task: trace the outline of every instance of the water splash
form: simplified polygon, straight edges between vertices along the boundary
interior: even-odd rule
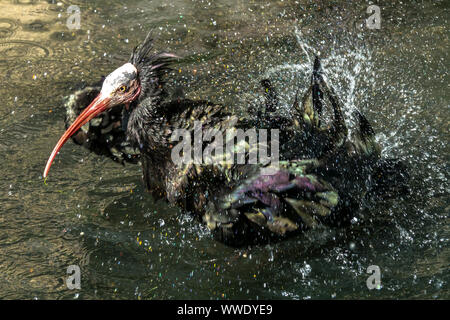
[[[343,51],[341,43],[335,43],[336,47],[330,49],[331,55],[322,54],[320,50],[315,49],[321,47],[314,43],[314,39],[304,36],[300,29],[295,28],[294,33],[299,47],[302,53],[300,57],[301,63],[285,63],[271,68],[267,70],[263,76],[272,79],[283,79],[283,84],[293,83],[301,88],[307,88],[312,70],[314,58],[317,56],[321,59],[325,80],[333,87],[343,103],[343,109],[350,134],[356,123],[353,113],[355,109],[368,104],[367,97],[364,93],[373,91],[376,85],[375,76],[376,71],[373,65],[371,52],[366,46],[362,45],[347,49]],[[294,88],[280,93],[280,99],[283,105],[289,108],[292,104],[293,96],[292,92],[297,92]],[[299,94],[303,94],[301,89]]]

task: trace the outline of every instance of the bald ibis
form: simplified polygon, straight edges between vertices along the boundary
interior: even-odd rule
[[[383,160],[370,123],[360,112],[356,111],[357,130],[350,138],[343,116],[341,103],[334,91],[324,80],[319,59],[315,60],[310,86],[299,102],[296,94],[290,117],[284,117],[276,114],[278,99],[269,81],[262,81],[266,94],[266,111],[255,115],[239,115],[233,108],[209,102],[183,99],[165,102],[163,78],[176,56],[168,53],[151,54],[152,39],[150,33],[141,45],[135,48],[128,62],[111,73],[104,79],[100,90],[91,88],[72,98],[68,104],[71,124],[56,145],[48,160],[44,173],[45,178],[57,153],[70,137],[99,154],[106,154],[114,158],[112,150],[123,143],[132,149],[120,149],[116,158],[128,159],[133,148],[140,154],[144,183],[155,199],[164,199],[192,214],[209,227],[216,239],[234,247],[282,239],[320,225],[339,225],[349,221],[371,189],[386,190],[385,185],[402,184],[404,171],[399,162]],[[279,161],[275,163],[239,164],[220,161],[175,163],[172,156],[174,142],[170,139],[176,130],[183,129],[193,135],[199,121],[203,129],[227,136],[225,131],[252,128],[279,129]],[[330,108],[332,116],[329,125],[323,115],[325,108]],[[203,150],[214,143],[215,139],[201,142]],[[246,151],[254,146],[246,139],[243,144]],[[113,128],[108,132],[102,132],[102,123]],[[93,119],[100,116],[97,127],[92,125]],[[82,126],[91,121],[89,127],[81,131]],[[391,178],[378,179],[387,175]]]

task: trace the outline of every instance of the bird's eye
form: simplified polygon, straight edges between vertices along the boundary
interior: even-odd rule
[[[125,85],[123,85],[119,87],[119,91],[123,93],[124,92],[126,92],[127,88]]]

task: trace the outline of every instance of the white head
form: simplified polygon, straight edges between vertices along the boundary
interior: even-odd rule
[[[48,160],[44,173],[44,177],[46,177],[49,171],[51,165],[56,155],[67,140],[85,124],[93,118],[108,109],[118,105],[127,105],[138,98],[141,88],[138,70],[132,63],[126,63],[109,74],[105,79],[100,93],[82,113],[78,117],[62,136],[56,145]]]
[[[116,91],[123,92],[124,88],[128,89],[131,87],[132,81],[137,79],[138,71],[134,65],[130,63],[126,63],[120,67],[115,70],[106,77],[103,83],[101,91],[101,95],[105,97],[109,97],[113,95]]]

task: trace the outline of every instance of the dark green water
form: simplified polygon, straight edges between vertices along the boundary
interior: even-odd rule
[[[447,1],[381,1],[381,30],[369,30],[365,23],[369,1],[201,1],[197,0],[157,1],[1,1],[0,6],[0,162],[3,166],[0,187],[0,299],[209,299],[238,298],[263,299],[430,298],[449,299],[450,262],[449,185],[449,59],[449,5]],[[319,52],[330,80],[343,100],[348,114],[355,106],[362,110],[373,124],[386,157],[403,157],[411,168],[411,195],[364,209],[351,227],[341,230],[316,230],[303,236],[273,245],[236,250],[215,242],[206,230],[176,209],[154,201],[142,189],[140,167],[129,165],[123,167],[70,143],[65,146],[55,161],[47,185],[43,183],[42,174],[48,155],[64,130],[62,98],[83,84],[95,81],[126,61],[133,47],[143,39],[151,27],[158,37],[156,49],[171,51],[184,57],[169,83],[171,88],[182,87],[188,97],[207,99],[225,104],[244,105],[262,98],[258,80],[269,76],[279,90],[284,108],[291,105],[297,86],[306,87],[312,54]],[[75,3],[81,8],[81,30],[69,31],[66,25],[67,7]],[[81,266],[81,290],[69,290],[65,284],[69,264]],[[381,289],[369,290],[366,285],[367,268],[377,264],[381,270]]]

